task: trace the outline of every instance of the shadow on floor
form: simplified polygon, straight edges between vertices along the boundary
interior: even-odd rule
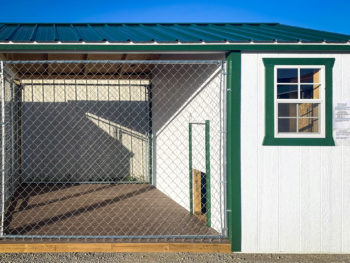
[[[141,236],[164,235],[219,235],[216,231],[208,227],[201,221],[195,217],[190,215],[188,211],[151,185],[144,184],[36,184],[23,184],[17,191],[6,211],[4,229],[6,235],[44,235],[71,236],[75,235],[84,236]]]

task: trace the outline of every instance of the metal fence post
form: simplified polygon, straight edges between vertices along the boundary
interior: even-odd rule
[[[206,223],[209,228],[211,225],[211,191],[210,186],[211,186],[210,182],[211,178],[210,173],[210,121],[206,119],[205,124],[205,157],[206,177],[206,194],[207,198],[206,203]]]
[[[1,143],[2,143],[1,148],[1,178],[2,176],[1,185],[1,223],[0,234],[1,238],[3,236],[4,228],[4,214],[5,208],[4,210],[5,204],[5,167],[6,169],[5,162],[5,148],[6,144],[5,139],[5,94],[4,73],[4,64],[2,60],[0,63],[1,71],[0,70],[1,85],[1,123],[2,131],[1,136],[2,134]]]
[[[192,179],[193,175],[192,158],[192,123],[189,123],[189,160],[189,188],[190,210],[190,214],[193,215],[193,184]]]

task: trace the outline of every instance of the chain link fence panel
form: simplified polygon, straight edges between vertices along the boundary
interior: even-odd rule
[[[223,61],[124,61],[4,61],[1,67],[1,147],[2,195],[1,234],[3,238],[33,238],[130,239],[134,240],[155,239],[221,239],[226,237],[225,162],[225,65]]]

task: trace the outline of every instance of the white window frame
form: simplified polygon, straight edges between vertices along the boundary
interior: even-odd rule
[[[325,129],[325,118],[326,114],[325,95],[325,65],[275,65],[274,68],[274,132],[275,138],[326,138]],[[284,132],[278,132],[278,103],[319,103],[319,119],[318,117],[319,133],[312,133]],[[277,69],[284,69],[282,68],[298,69],[298,83],[279,83],[285,85],[298,85],[298,99],[277,99]],[[307,69],[310,68],[320,68],[320,83],[302,83],[302,85],[313,84],[320,84],[319,90],[320,89],[319,93],[320,95],[319,99],[300,99],[300,69]]]

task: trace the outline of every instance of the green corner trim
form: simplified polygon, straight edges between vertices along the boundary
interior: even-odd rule
[[[265,137],[263,141],[263,145],[301,146],[335,146],[332,133],[333,131],[332,108],[333,101],[332,94],[332,71],[335,60],[334,58],[262,58],[265,66]],[[326,84],[325,93],[326,102],[325,103],[326,108],[325,125],[325,138],[275,138],[274,135],[274,69],[275,65],[325,65],[325,80]]]
[[[231,243],[231,250],[237,252],[241,252],[241,241],[242,237],[241,228],[241,52],[232,52],[227,55],[227,117],[226,115],[227,123],[227,138],[226,142],[227,168],[227,192],[228,228],[228,237]]]
[[[211,186],[210,179],[211,181],[210,170],[210,121],[206,119],[205,124],[205,142],[206,170],[206,223],[208,227],[211,227]]]

